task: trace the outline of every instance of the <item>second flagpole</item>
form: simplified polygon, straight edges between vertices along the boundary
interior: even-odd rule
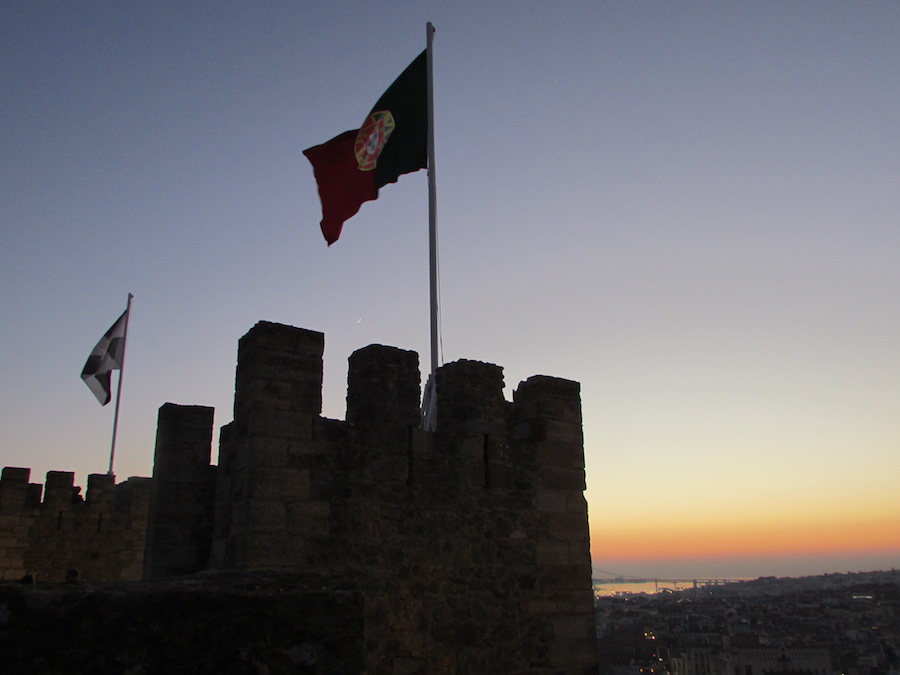
[[[121,394],[124,371],[125,353],[127,345],[128,327],[133,296],[130,292],[128,295],[123,336],[121,360],[119,366],[119,374],[117,387],[114,417],[109,464],[108,475],[114,476],[114,463]]]

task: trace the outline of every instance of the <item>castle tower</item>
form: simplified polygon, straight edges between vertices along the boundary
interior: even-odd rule
[[[353,353],[349,362],[346,422],[321,418],[323,334],[263,321],[240,339],[233,422],[222,429],[211,566],[238,569],[290,568],[321,577],[329,585],[365,592],[367,665],[369,672],[548,673],[591,673],[596,665],[579,384],[540,375],[520,384],[511,403],[504,399],[501,367],[464,360],[442,366],[437,373],[437,431],[424,433],[419,427],[420,372],[416,353],[375,344]]]
[[[181,406],[166,402],[159,410],[145,559],[143,577],[147,579],[197,572],[209,566],[212,534],[216,470],[210,463],[214,408],[202,406]]]

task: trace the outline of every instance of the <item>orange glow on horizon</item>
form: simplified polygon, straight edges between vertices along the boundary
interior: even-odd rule
[[[800,523],[796,522],[743,524],[731,526],[721,524],[674,527],[668,525],[636,527],[630,530],[609,530],[593,526],[591,533],[591,549],[593,557],[609,560],[709,558],[713,557],[730,558],[748,556],[814,554],[827,553],[900,552],[900,518],[886,518],[854,522],[832,523]]]

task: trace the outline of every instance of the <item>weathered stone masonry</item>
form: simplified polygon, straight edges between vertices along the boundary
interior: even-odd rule
[[[115,486],[114,477],[106,474],[89,475],[87,494],[83,497],[75,486],[73,472],[52,471],[47,474],[45,494],[40,484],[29,483],[30,468],[5,467],[0,478],[0,580],[19,580],[27,574],[39,580],[63,580],[68,570],[78,570],[81,579],[134,580],[142,577],[150,487],[150,478],[131,478]]]
[[[150,579],[196,572],[207,567],[209,561],[214,510],[216,467],[210,464],[212,432],[214,408],[202,406],[182,406],[166,403],[159,409],[146,552],[144,563],[144,578]]]
[[[590,672],[595,653],[579,385],[575,382],[536,376],[519,385],[511,404],[504,400],[501,367],[465,360],[442,366],[437,375],[437,433],[419,430],[420,375],[416,353],[375,345],[356,351],[349,361],[346,422],[321,418],[323,334],[262,322],[240,340],[233,422],[222,430],[211,567],[254,569],[288,565],[351,579],[366,593],[366,649],[371,672],[396,672],[406,662],[411,673],[429,663],[426,672],[503,673],[551,668],[567,673]]]
[[[510,403],[504,399],[501,367],[464,360],[442,366],[437,373],[437,432],[419,429],[420,375],[416,353],[375,344],[355,352],[349,362],[346,422],[321,417],[323,334],[262,321],[239,341],[233,422],[220,429],[219,467],[209,466],[212,411],[208,407],[164,405],[160,411],[144,573],[148,581],[178,574],[271,574],[273,569],[302,575],[304,583],[362,597],[359,643],[366,674],[421,673],[575,675],[596,672],[596,661],[579,384],[539,375],[519,384]]]

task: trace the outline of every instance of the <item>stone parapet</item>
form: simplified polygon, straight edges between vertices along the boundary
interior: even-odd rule
[[[351,675],[364,673],[363,636],[363,597],[359,592],[341,589],[341,583],[298,573],[267,574],[258,572],[251,575],[203,575],[190,578],[134,584],[67,584],[30,586],[0,583],[0,599],[5,619],[0,624],[0,650],[3,673],[190,673],[194,675],[219,675],[253,673],[272,675]]]
[[[0,478],[0,579],[15,580],[26,578],[62,582],[67,576],[90,580],[132,580],[142,578],[151,479],[131,478],[117,485],[113,476],[106,474],[90,474],[86,496],[74,482],[74,472],[48,471],[46,485],[29,483],[30,468],[5,467]]]

